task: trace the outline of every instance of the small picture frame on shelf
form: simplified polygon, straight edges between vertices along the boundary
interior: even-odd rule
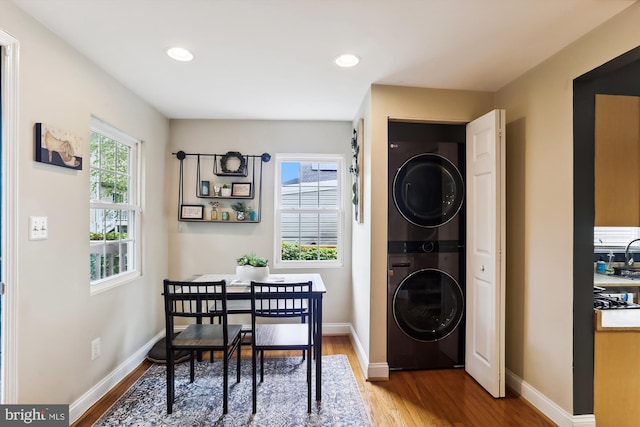
[[[198,219],[202,220],[204,216],[204,205],[181,205],[180,210],[180,219]]]
[[[232,183],[232,187],[231,196],[234,197],[250,197],[251,195],[251,186],[252,184],[247,182],[244,182],[240,183]]]
[[[209,196],[210,194],[210,182],[208,181],[201,181],[201,196]]]

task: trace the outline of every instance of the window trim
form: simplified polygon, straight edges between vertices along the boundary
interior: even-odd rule
[[[273,267],[297,269],[308,268],[316,269],[323,268],[336,268],[344,266],[344,230],[346,226],[346,214],[351,212],[345,210],[345,194],[346,172],[345,167],[346,161],[344,156],[339,154],[327,154],[305,153],[300,154],[290,153],[275,153],[274,193],[274,246]],[[282,208],[280,204],[281,200],[282,163],[286,162],[337,163],[338,172],[336,176],[337,196],[337,208],[308,208],[303,211],[310,213],[316,213],[320,212],[329,213],[333,212],[337,213],[339,223],[337,227],[337,259],[329,261],[282,261],[282,234],[280,217],[283,212],[300,211],[300,209]]]
[[[141,190],[142,158],[142,141],[137,139],[94,116],[91,116],[90,133],[95,132],[128,146],[132,148],[131,152],[133,158],[131,162],[132,166],[135,170],[131,173],[130,196],[130,202],[126,204],[116,204],[89,200],[89,210],[94,209],[127,210],[132,212],[135,224],[133,242],[133,268],[128,271],[93,281],[89,277],[90,295],[95,295],[131,282],[142,275],[142,253],[141,248],[142,226],[142,203]],[[89,182],[91,176],[89,172]],[[88,169],[91,170],[91,164]]]

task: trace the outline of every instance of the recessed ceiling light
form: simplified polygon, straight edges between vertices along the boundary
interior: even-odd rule
[[[185,62],[191,61],[194,57],[192,53],[188,50],[184,48],[180,47],[172,47],[168,48],[166,52],[168,56],[175,60]]]
[[[338,66],[343,67],[352,67],[358,64],[359,63],[359,59],[356,55],[350,54],[342,54],[335,59],[335,62]]]

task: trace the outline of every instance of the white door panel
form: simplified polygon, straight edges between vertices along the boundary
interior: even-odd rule
[[[504,172],[505,168],[504,153],[504,130],[505,110],[495,110],[468,124],[466,137],[467,151],[467,238],[466,247],[467,265],[466,288],[467,301],[466,308],[466,334],[465,369],[472,376],[488,391],[495,397],[503,397],[505,393],[504,372],[504,259],[501,255],[505,240],[504,193]]]

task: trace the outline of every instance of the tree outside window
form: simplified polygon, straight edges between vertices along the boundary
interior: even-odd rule
[[[139,211],[136,188],[138,171],[137,160],[137,149],[139,142],[97,119],[93,119],[90,142],[90,279],[92,286],[107,283],[111,280],[137,271],[137,218]]]

